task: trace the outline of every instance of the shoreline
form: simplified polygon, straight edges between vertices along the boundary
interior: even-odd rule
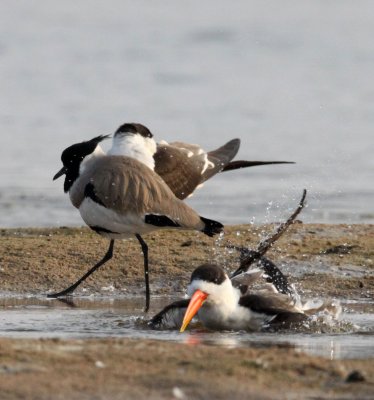
[[[317,357],[306,356],[291,349],[275,346],[265,349],[251,348],[229,349],[193,343],[179,344],[152,340],[108,339],[69,340],[49,339],[0,339],[1,360],[0,373],[1,400],[16,399],[41,400],[52,399],[94,399],[113,400],[126,398],[143,399],[205,399],[209,398],[220,399],[307,399],[372,399],[374,368],[372,360],[346,360],[332,361]]]
[[[363,224],[351,225],[304,224],[295,222],[265,255],[274,262],[290,277],[291,282],[300,286],[305,293],[312,292],[317,286],[319,295],[333,297],[367,297],[367,291],[374,291],[374,225]],[[24,228],[0,229],[0,291],[34,294],[45,293],[62,289],[71,284],[102,258],[110,241],[85,228],[62,228]],[[226,226],[224,238],[211,239],[198,232],[184,231],[176,233],[171,230],[160,231],[144,236],[149,248],[150,280],[153,294],[161,295],[167,293],[184,293],[191,273],[198,265],[208,262],[214,262],[221,265],[230,273],[238,267],[239,253],[224,247],[228,243],[255,249],[261,240],[275,230],[276,223],[258,226],[246,225]],[[133,239],[115,241],[113,258],[77,289],[75,293],[81,293],[83,286],[89,293],[99,293],[102,287],[111,284],[121,292],[124,288],[128,294],[141,294],[143,282],[143,264],[141,252],[138,242]],[[318,287],[321,275],[324,275],[323,285]]]
[[[2,399],[121,399],[126,397],[140,399],[226,398],[287,399],[310,398],[348,399],[352,398],[371,399],[374,387],[374,367],[373,358],[354,360],[331,360],[302,353],[281,345],[264,348],[241,347],[237,348],[210,346],[189,340],[185,343],[108,337],[103,339],[24,339],[0,338],[0,386]],[[294,223],[266,254],[306,296],[334,297],[344,299],[373,301],[374,288],[374,225],[334,225]],[[51,290],[59,290],[72,283],[104,255],[109,242],[86,228],[16,228],[0,230],[0,291],[21,295],[42,295]],[[211,239],[195,232],[158,231],[145,237],[150,249],[150,279],[152,296],[183,295],[191,273],[196,266],[208,261],[224,264],[228,271],[233,271],[238,264],[238,253],[224,248],[226,242],[253,248],[275,228],[275,224],[257,226],[243,225],[226,227],[225,238]],[[114,257],[82,285],[86,292],[99,297],[104,286],[113,285],[115,290],[110,295],[143,295],[143,267],[140,247],[134,239],[115,244]],[[151,308],[150,315],[157,310]]]

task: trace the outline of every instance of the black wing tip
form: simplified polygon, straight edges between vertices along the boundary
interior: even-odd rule
[[[167,216],[165,215],[150,214],[146,214],[145,217],[145,223],[148,224],[159,227],[180,227],[180,225]]]
[[[147,323],[148,327],[152,329],[159,329],[161,328],[165,312],[165,309],[163,309],[157,314],[152,317]]]
[[[96,233],[101,234],[119,234],[118,232],[114,232],[107,229],[103,227],[90,225],[89,224],[89,228],[96,232]]]
[[[258,166],[266,165],[287,164],[296,164],[296,162],[290,161],[251,161],[241,160],[237,160],[231,162],[225,166],[222,170],[222,172],[224,172],[238,169],[251,167]]]
[[[99,143],[100,142],[106,139],[112,138],[111,137],[111,135],[109,134],[105,135],[101,135],[97,136],[92,139],[91,140],[91,141]]]
[[[227,142],[225,146],[228,145],[234,145],[238,146],[239,149],[241,143],[241,139],[237,138],[233,138],[235,139],[232,139],[228,142]]]
[[[282,293],[287,295],[292,294],[292,290],[290,286],[287,278],[276,265],[272,261],[267,258],[262,256],[260,259],[261,266],[267,276],[267,282],[273,284],[276,289],[279,293]]]
[[[212,220],[202,217],[200,217],[201,221],[205,224],[204,229],[201,231],[208,236],[212,237],[217,234],[221,233],[223,231],[224,227],[220,222]]]
[[[91,200],[104,207],[106,207],[105,205],[96,194],[94,185],[91,183],[89,183],[85,186],[84,193],[85,198],[90,198]]]
[[[236,155],[238,152],[240,147],[241,141],[239,138],[234,138],[222,146],[222,148],[226,148],[229,152],[230,156],[230,159],[233,159]]]

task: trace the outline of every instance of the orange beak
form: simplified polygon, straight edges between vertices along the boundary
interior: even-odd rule
[[[191,298],[183,320],[182,327],[180,328],[180,332],[184,332],[184,331],[192,319],[196,314],[201,307],[208,296],[209,295],[205,293],[200,290],[197,290],[193,295]]]

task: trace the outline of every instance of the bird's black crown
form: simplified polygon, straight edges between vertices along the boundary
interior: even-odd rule
[[[153,135],[148,128],[141,124],[137,123],[126,123],[122,125],[116,130],[115,135],[122,133],[128,133],[139,134],[144,137],[147,138],[151,138],[154,136]]]
[[[223,283],[226,279],[226,275],[223,269],[220,267],[216,265],[212,264],[203,264],[195,269],[192,274],[190,283],[191,282],[195,280],[202,280],[207,282],[211,282],[219,285]]]
[[[109,137],[109,135],[100,135],[88,141],[83,142],[74,144],[65,149],[62,153],[61,158],[62,163],[63,162],[64,166],[68,167],[75,162],[79,162],[83,160],[86,156],[94,152],[98,144],[103,140]]]

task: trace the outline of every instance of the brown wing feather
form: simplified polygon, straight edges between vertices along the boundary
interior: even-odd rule
[[[201,155],[192,155],[190,158],[188,150],[176,147],[173,144],[169,145],[158,144],[157,151],[154,156],[155,162],[155,171],[166,183],[178,199],[184,199],[190,195],[202,181],[202,177],[201,172],[204,166],[204,161]]]
[[[158,144],[157,151],[154,156],[155,162],[155,172],[160,175],[178,198],[183,199],[192,194],[197,187],[211,177],[224,169],[237,153],[240,145],[240,139],[234,139],[217,149],[207,153],[198,146],[180,142],[175,142],[168,144]],[[210,164],[206,167],[207,158]]]
[[[82,187],[90,181],[94,186],[96,195],[106,207],[114,210],[121,215],[130,212],[142,215],[151,213],[156,214],[165,215],[185,228],[198,229],[204,229],[204,224],[199,215],[192,209],[184,203],[175,197],[172,191],[158,175],[142,163],[132,158],[119,156],[108,156],[97,161],[91,169],[86,171],[82,177]]]
[[[295,307],[289,297],[283,294],[271,293],[267,291],[265,295],[257,294],[253,294],[242,296],[240,299],[239,304],[244,307],[248,307],[252,311],[269,315],[274,317],[270,322],[271,327],[280,326],[285,328],[290,326],[295,323],[300,323],[307,319],[307,315],[306,315]]]
[[[194,192],[196,188],[217,173],[260,165],[294,163],[285,161],[248,161],[244,160],[232,161],[239,149],[240,145],[240,139],[232,139],[221,147],[209,152],[205,152],[200,146],[181,142],[163,143],[157,145],[157,151],[154,156],[155,162],[155,172],[160,175],[176,196],[180,199],[184,199]],[[207,160],[210,162],[206,165]]]
[[[245,295],[240,298],[239,303],[241,306],[249,308],[255,312],[264,313],[270,315],[274,315],[282,313],[300,313],[299,310],[294,307],[293,303],[288,296],[281,294],[275,293],[271,293],[267,292],[266,295],[254,294]]]

